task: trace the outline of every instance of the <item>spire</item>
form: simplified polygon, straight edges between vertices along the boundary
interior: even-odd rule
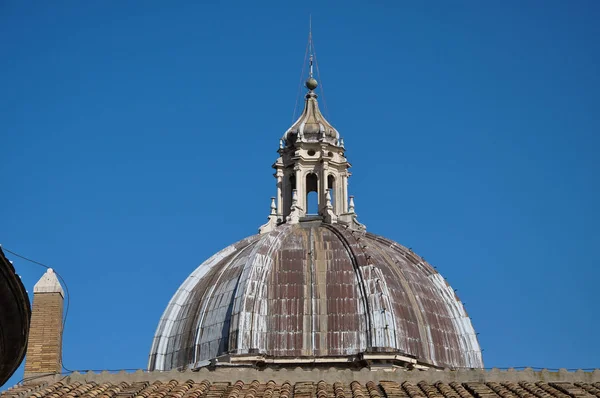
[[[332,145],[339,146],[340,136],[338,132],[324,117],[319,107],[315,90],[319,85],[314,76],[313,69],[313,64],[317,64],[317,73],[318,71],[318,65],[314,51],[314,46],[312,36],[312,21],[310,21],[307,53],[309,56],[309,75],[304,84],[308,91],[305,97],[305,105],[302,113],[295,123],[288,129],[282,138],[284,147],[297,147],[299,143],[327,143]]]
[[[308,44],[309,48],[309,78],[305,81],[305,85],[312,93],[318,86],[318,82],[313,76],[313,61],[314,57],[313,52],[312,27],[312,15],[309,18],[309,40]]]
[[[309,46],[310,66],[309,77],[312,78],[313,76],[313,63],[312,34],[312,15],[309,15]]]

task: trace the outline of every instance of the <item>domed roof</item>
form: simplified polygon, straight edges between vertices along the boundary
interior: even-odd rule
[[[356,231],[341,224],[331,224],[320,221],[304,221],[294,224],[284,224],[265,234],[251,236],[223,249],[200,265],[181,286],[171,300],[161,319],[153,341],[149,363],[149,370],[166,370],[185,367],[199,367],[208,364],[252,364],[349,363],[359,366],[377,361],[393,364],[458,368],[465,367],[483,367],[479,345],[469,318],[455,292],[435,269],[410,250],[392,241],[370,233]]]
[[[317,95],[312,89],[305,95],[305,106],[303,112],[298,119],[285,133],[282,138],[286,146],[293,147],[297,141],[308,142],[323,142],[338,146],[340,137],[339,133],[325,118],[320,111],[317,100]],[[311,78],[307,82],[307,88],[316,87],[316,80]]]

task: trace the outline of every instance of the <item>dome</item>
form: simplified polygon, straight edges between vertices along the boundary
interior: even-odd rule
[[[342,224],[332,224],[317,220],[305,220],[295,224],[283,224],[267,233],[251,236],[225,248],[201,264],[178,289],[162,316],[154,338],[149,361],[149,370],[166,370],[185,367],[195,368],[207,365],[264,365],[281,366],[303,363],[354,366],[382,363],[418,367],[483,368],[479,344],[469,318],[454,291],[436,270],[409,249],[375,234],[353,230]]]
[[[338,132],[324,117],[320,111],[317,100],[317,95],[311,90],[305,95],[305,106],[303,112],[298,119],[286,132],[282,138],[283,142],[289,147],[295,146],[296,141],[301,141],[309,143],[318,143],[323,142],[337,146],[339,145],[340,136]],[[307,87],[311,87],[312,82],[307,81]],[[315,86],[316,88],[316,80],[312,79]]]

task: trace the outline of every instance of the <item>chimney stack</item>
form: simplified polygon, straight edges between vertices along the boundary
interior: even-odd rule
[[[24,376],[25,378],[43,375],[60,373],[62,368],[62,341],[64,292],[53,270],[50,267],[34,287],[34,294],[31,319],[26,356]]]

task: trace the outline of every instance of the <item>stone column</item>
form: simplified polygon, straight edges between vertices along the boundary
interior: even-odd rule
[[[24,378],[44,374],[60,373],[62,369],[62,344],[63,310],[64,292],[55,274],[52,269],[48,269],[34,287],[34,294],[30,327],[25,365]]]
[[[348,191],[347,187],[348,183],[348,178],[347,173],[343,173],[342,176],[341,193],[340,202],[341,206],[342,204],[341,213],[347,213],[348,211]]]
[[[295,167],[296,181],[296,187],[297,193],[298,205],[302,210],[300,215],[301,217],[305,216],[307,203],[306,198],[307,193],[306,190],[306,173],[304,169],[299,166]]]
[[[283,211],[283,193],[282,193],[284,188],[283,185],[283,172],[281,169],[277,169],[276,173],[277,185],[277,214],[278,216],[282,216],[284,212]]]
[[[318,187],[319,193],[318,191],[319,203],[319,214],[324,215],[326,214],[327,199],[326,199],[328,187],[328,182],[329,166],[327,161],[324,161],[321,166],[320,171],[319,183]]]

